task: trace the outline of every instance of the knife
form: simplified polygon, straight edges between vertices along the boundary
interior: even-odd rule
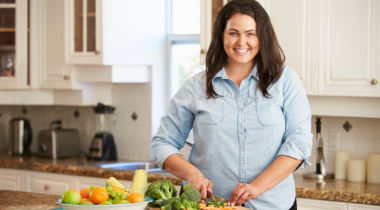
[[[216,202],[219,202],[223,200],[224,203],[228,203],[229,201],[227,199],[214,195],[213,195],[209,192],[207,192],[207,197],[210,198],[206,201],[208,201],[213,198],[213,200],[214,198]]]

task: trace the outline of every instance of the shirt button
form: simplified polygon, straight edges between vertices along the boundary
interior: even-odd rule
[[[241,164],[244,164],[244,161],[241,161]]]
[[[241,146],[245,145],[243,144],[245,143],[241,143]]]
[[[243,109],[239,110],[242,112],[243,112]]]
[[[245,98],[244,94],[242,97]]]
[[[243,127],[243,124],[240,124],[240,127]]]

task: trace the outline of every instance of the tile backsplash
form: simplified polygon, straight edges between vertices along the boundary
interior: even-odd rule
[[[330,150],[329,149],[329,134],[332,132],[339,132],[340,136],[337,150],[346,150],[351,152],[351,159],[366,159],[368,153],[376,152],[380,152],[380,119],[364,118],[340,117],[336,117],[318,116],[321,117],[321,134],[323,138],[324,154],[326,165],[326,169],[328,173],[334,173],[335,163],[335,152]],[[294,173],[302,174],[308,172],[315,172],[316,168],[316,147],[315,149],[316,141],[316,116],[312,116],[312,122],[313,144],[312,154],[309,160],[313,164],[305,169],[300,170]],[[347,120],[353,127],[347,132],[343,126]]]
[[[113,84],[113,93],[112,97],[115,108],[116,121],[113,129],[113,133],[117,148],[119,159],[132,160],[145,160],[150,161],[149,146],[151,135],[151,83],[133,84]],[[95,133],[95,128],[93,122],[93,111],[92,107],[60,106],[0,106],[0,112],[4,114],[4,118],[0,120],[0,150],[8,150],[8,146],[9,120],[18,117],[24,117],[30,120],[33,134],[33,138],[31,147],[32,153],[36,153],[38,149],[38,135],[41,130],[49,128],[50,121],[58,120],[62,120],[62,128],[74,128],[79,130],[80,134],[80,149],[86,153],[88,152],[90,144]],[[131,116],[135,112],[138,117],[134,121]],[[74,113],[77,109],[80,115],[76,118]],[[25,107],[27,111],[25,116],[22,111]]]
[[[114,136],[117,146],[119,159],[139,161],[151,161],[149,146],[152,134],[151,121],[152,111],[151,90],[151,83],[145,83],[143,84],[113,84],[113,91],[112,100],[116,108],[115,112],[117,119],[113,129]],[[59,119],[63,121],[63,128],[77,128],[80,132],[81,142],[81,150],[87,153],[93,137],[95,133],[93,121],[93,111],[92,107],[57,106],[0,106],[0,112],[6,116],[0,120],[0,150],[8,150],[8,140],[9,120],[16,117],[23,117],[27,118],[31,121],[33,132],[32,152],[37,152],[38,146],[38,132],[49,127],[50,122]],[[334,173],[335,153],[328,148],[330,132],[339,132],[340,136],[338,150],[347,150],[351,152],[351,159],[366,159],[368,153],[375,152],[380,152],[380,119],[364,118],[338,117],[333,117],[321,116],[321,128],[324,146],[324,154],[328,173]],[[313,144],[312,155],[309,160],[313,165],[305,169],[294,172],[300,174],[308,172],[315,172],[315,165],[316,153],[315,149],[316,141],[316,116],[312,116],[312,122]],[[348,132],[343,128],[343,124],[347,121],[353,126]],[[187,145],[182,151],[185,158],[187,158],[190,150]],[[73,115],[76,110],[80,113],[78,119]],[[132,120],[132,114],[136,113],[138,119]],[[25,107],[27,111],[25,116],[21,110]]]

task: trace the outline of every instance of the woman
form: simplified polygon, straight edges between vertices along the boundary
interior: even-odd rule
[[[268,15],[260,4],[253,0],[236,0],[229,3],[222,8],[215,22],[211,43],[206,58],[207,70],[188,79],[173,98],[166,114],[162,117],[161,125],[151,143],[151,157],[161,167],[195,187],[201,192],[202,199],[207,199],[207,194],[211,193],[229,199],[229,205],[243,205],[250,209],[296,209],[295,188],[292,172],[310,165],[308,158],[311,153],[312,142],[311,125],[311,113],[307,98],[302,85],[296,73],[284,64],[284,57]],[[193,129],[194,144],[187,162],[181,155],[179,149],[183,148],[190,129]]]

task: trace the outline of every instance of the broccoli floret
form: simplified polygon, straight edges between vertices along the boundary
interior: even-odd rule
[[[224,201],[222,199],[219,203],[218,201],[218,206],[223,206],[221,207],[225,208],[224,203]]]
[[[172,210],[172,205],[170,204],[168,204],[163,206],[162,205],[161,210]]]
[[[177,193],[177,191],[175,187],[170,181],[166,180],[159,180],[149,185],[146,192],[145,191],[145,196],[152,198],[154,200],[159,200],[159,199],[163,200],[167,200],[173,197],[176,197]]]
[[[188,201],[185,199],[181,201],[183,202],[182,203],[185,208],[185,209],[190,210],[201,210],[199,204],[195,203],[197,202],[192,201]]]
[[[173,200],[175,201],[171,204],[172,206],[172,210],[184,210],[185,208],[185,206],[183,205],[181,200],[179,199],[177,200]]]
[[[148,203],[147,206],[152,207],[160,207],[164,205],[163,203],[168,200],[157,199],[159,200],[154,200]]]
[[[219,206],[215,199],[212,198],[209,202],[206,203],[206,206],[212,205],[217,208],[218,206],[219,208]]]
[[[201,201],[201,195],[199,191],[196,188],[189,184],[188,184],[183,187],[183,192],[180,196],[181,200],[193,201],[197,203],[200,203]]]

